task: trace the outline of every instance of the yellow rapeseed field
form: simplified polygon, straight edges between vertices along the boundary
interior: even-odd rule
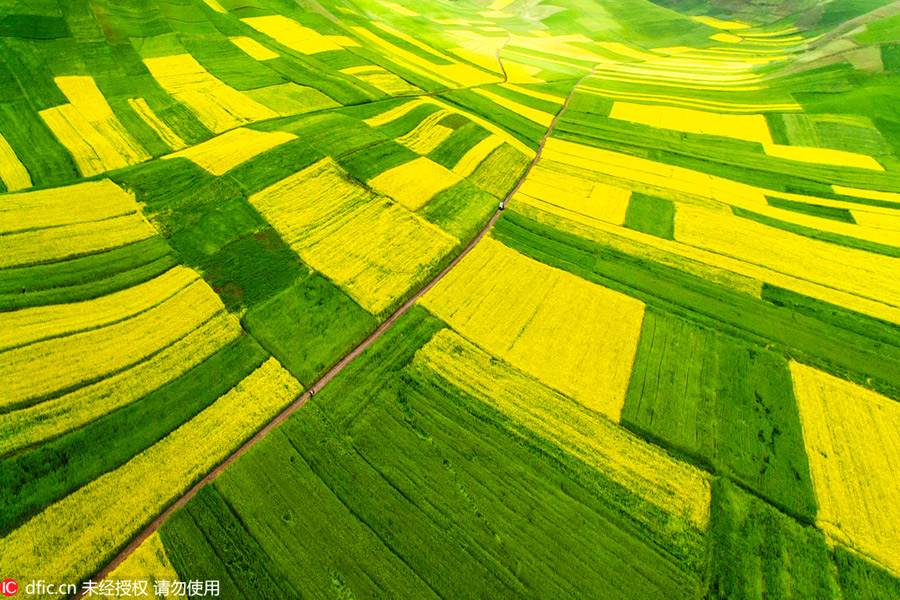
[[[0,415],[0,429],[7,434],[0,441],[0,453],[5,454],[39,443],[87,424],[100,417],[142,398],[168,382],[182,375],[240,336],[242,331],[236,318],[222,311],[185,336],[151,357],[126,370],[53,399],[25,408]]]
[[[296,21],[282,15],[266,16],[243,18],[243,22],[259,32],[272,38],[281,44],[297,52],[307,55],[333,50],[339,50],[343,47],[331,36],[325,36],[312,29],[302,25]]]
[[[279,57],[279,55],[252,38],[247,36],[228,37],[230,41],[247,54],[258,61],[270,60]]]
[[[532,107],[527,106],[484,89],[475,89],[474,92],[490,100],[494,103],[523,117],[545,127],[549,127],[553,119],[554,115]]]
[[[7,408],[88,382],[138,362],[185,336],[224,308],[217,295],[202,281],[195,281],[164,302],[129,319],[99,328],[63,337],[54,338],[0,353],[0,408]]]
[[[730,137],[765,144],[772,144],[772,139],[765,117],[760,114],[732,115],[671,106],[639,104],[622,101],[615,101],[610,114],[610,118],[662,128],[691,133]]]
[[[252,196],[250,201],[306,263],[341,286],[364,308],[374,314],[385,310],[425,277],[445,254],[459,243],[456,239],[402,207],[348,180],[347,174],[332,158],[326,158]]]
[[[415,108],[425,103],[420,99],[415,99],[403,103],[385,111],[368,119],[363,121],[371,127],[377,127],[388,124],[406,115]]]
[[[373,189],[393,199],[413,212],[428,203],[435,195],[463,180],[461,177],[437,163],[424,156],[388,170],[371,179],[368,183]]]
[[[721,20],[710,16],[695,16],[690,18],[694,20],[694,21],[705,24],[718,29],[725,30],[738,30],[751,28],[748,24],[736,21]]]
[[[566,98],[535,90],[511,83],[504,83],[499,86],[517,93],[535,98],[541,100],[551,102],[558,104],[563,104]]]
[[[860,198],[865,198],[897,203],[899,209],[900,207],[900,193],[860,189],[837,185],[831,185],[834,192],[841,195]]]
[[[422,56],[388,41],[366,27],[352,25],[351,30],[366,43],[392,57],[392,60],[414,72],[451,88],[481,85],[498,81],[498,76],[490,74],[470,65],[462,63],[431,48],[412,37],[381,23],[373,22],[372,25],[406,41],[420,47],[425,46],[428,52],[447,62],[445,63],[433,62]]]
[[[377,65],[366,65],[362,66],[350,67],[341,70],[342,73],[353,76],[383,92],[392,95],[402,95],[413,94],[422,91],[417,87],[412,85],[397,75]]]
[[[141,209],[133,196],[108,179],[99,181],[85,182],[68,186],[20,193],[5,196],[0,204],[0,234],[8,234],[13,232],[104,220],[137,212]]]
[[[438,110],[428,116],[409,132],[395,140],[416,152],[423,155],[427,154],[436,148],[453,133],[453,129],[439,124],[439,122],[451,113],[445,110]]]
[[[549,56],[591,63],[600,63],[609,61],[605,57],[584,47],[593,45],[593,40],[581,34],[541,36],[523,36],[511,33],[507,47],[520,48],[536,51]]]
[[[66,76],[55,78],[55,83],[67,98],[71,104],[98,133],[110,143],[127,164],[136,164],[150,158],[149,154],[131,135],[119,120],[112,110],[91,76]]]
[[[109,472],[52,505],[0,540],[0,553],[6,573],[20,580],[41,579],[63,582],[78,582],[97,572],[111,558],[110,553],[130,540],[170,503],[299,395],[303,387],[272,357],[234,388],[185,424],[119,468]]]
[[[821,148],[788,146],[775,144],[765,144],[764,148],[766,153],[771,156],[795,161],[866,169],[880,171],[884,171],[884,167],[876,160],[870,156],[845,151]]]
[[[177,266],[149,281],[128,289],[94,299],[81,302],[36,307],[0,313],[0,351],[73,332],[92,329],[131,317],[168,299],[199,278],[197,273],[185,267]]]
[[[710,484],[699,469],[671,458],[667,453],[513,369],[498,362],[485,352],[452,331],[445,329],[436,334],[414,357],[412,368],[426,368],[525,426],[531,431],[548,440],[649,502],[678,517],[700,531],[705,531],[709,520],[710,498]],[[638,519],[648,516],[637,510],[634,515]]]
[[[147,125],[151,127],[164,143],[168,145],[172,150],[176,151],[184,148],[186,144],[181,137],[177,134],[164,122],[154,113],[144,98],[129,98],[128,103]]]
[[[570,219],[590,225],[596,220],[600,220],[619,225],[623,225],[631,194],[630,190],[596,182],[538,164],[530,172],[524,183],[514,197],[515,202],[523,202]]]
[[[408,16],[412,17],[419,16],[419,14],[412,10],[393,2],[381,2],[380,4],[396,13],[404,16]]]
[[[165,158],[187,158],[213,175],[222,175],[233,168],[258,155],[286,142],[297,139],[294,134],[279,131],[267,132],[258,131],[247,128],[239,128],[220,135],[207,141],[166,156]]]
[[[584,84],[578,87],[578,94],[584,93],[596,95],[614,99],[640,103],[651,102],[660,102],[668,105],[679,106],[717,112],[738,114],[768,112],[792,112],[801,110],[800,105],[795,102],[787,102],[776,98],[765,104],[736,102],[725,100],[714,100],[694,98],[687,95],[683,96],[652,93],[628,92],[609,89]]]
[[[675,239],[680,242],[764,267],[794,277],[896,307],[900,307],[900,280],[895,276],[900,270],[900,259],[816,240],[722,212],[686,205],[678,205],[675,219]]]
[[[900,576],[900,478],[896,477],[900,469],[900,403],[857,385],[793,361],[791,369],[813,484],[818,505],[817,523],[832,540],[845,544],[887,568],[896,576]]]
[[[153,581],[185,581],[185,578],[180,577],[169,560],[158,532],[155,531],[117,567],[109,575],[105,581],[116,582],[133,582],[138,581],[147,582],[147,591],[146,598],[156,600],[164,596],[157,596],[154,591]],[[106,595],[107,600],[118,596],[116,595]]]
[[[155,79],[165,91],[187,106],[207,128],[216,134],[255,121],[269,119],[279,116],[276,112],[256,102],[213,76],[189,54],[177,55],[143,59],[145,64]]]
[[[463,177],[467,177],[472,174],[475,170],[490,154],[504,143],[503,138],[497,134],[493,134],[480,141],[466,152],[459,160],[453,168],[453,172]]]
[[[721,33],[714,34],[710,36],[710,39],[721,42],[730,43],[739,43],[743,41],[743,40],[740,36],[723,32],[719,32]]]
[[[207,5],[215,11],[219,13],[227,13],[226,9],[216,0],[203,0]]]
[[[0,268],[13,267],[58,260],[78,255],[97,252],[122,246],[154,236],[156,232],[140,214],[133,213],[102,221],[75,224],[23,232],[0,236]]]
[[[28,171],[18,158],[15,152],[2,135],[0,135],[0,180],[6,188],[7,191],[15,191],[28,188],[32,186],[31,178]]]
[[[424,306],[459,332],[487,350],[592,410],[618,422],[624,401],[643,320],[644,305],[639,301],[526,257],[488,237],[420,301]]]

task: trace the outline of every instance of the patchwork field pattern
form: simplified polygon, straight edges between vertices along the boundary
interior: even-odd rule
[[[104,597],[125,581],[155,583],[214,579],[223,598],[317,598],[864,599],[900,597],[900,283],[900,8],[886,0],[731,2],[659,0],[316,0],[183,0],[0,2],[0,562],[3,578],[79,583],[104,580]]]

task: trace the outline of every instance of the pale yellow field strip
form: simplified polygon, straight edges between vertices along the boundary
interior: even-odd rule
[[[458,240],[406,209],[348,180],[346,172],[331,158],[326,158],[252,196],[250,201],[306,263],[338,284],[365,309],[376,314],[386,309],[428,275],[441,258],[458,244]]]
[[[513,48],[518,48],[535,51],[546,55],[595,64],[612,62],[602,55],[575,44],[593,45],[593,41],[581,34],[557,35],[534,37],[511,34],[507,46]]]
[[[517,85],[512,83],[504,83],[499,86],[520,94],[528,96],[533,98],[550,102],[557,104],[563,104],[566,98],[553,95]]]
[[[512,14],[507,12],[501,11],[479,11],[478,14],[486,18],[494,19],[501,18],[509,18],[515,16]]]
[[[863,198],[897,203],[899,209],[900,207],[900,193],[894,192],[888,192],[860,189],[836,185],[831,185],[834,192],[838,194],[852,197]]]
[[[115,248],[146,239],[156,235],[155,231],[140,214],[133,213],[97,222],[79,223],[46,229],[34,230],[0,236],[0,268],[6,268],[59,260]]]
[[[436,148],[453,133],[453,129],[439,124],[440,121],[451,114],[448,110],[438,110],[424,118],[418,125],[409,132],[395,140],[420,154],[427,154]]]
[[[616,421],[620,418],[643,319],[644,305],[639,301],[528,258],[490,238],[486,238],[420,301],[425,307],[460,333],[492,353],[594,411]]]
[[[414,100],[408,101],[384,112],[364,120],[365,123],[371,127],[378,127],[392,122],[404,116],[417,107],[423,105],[425,102],[419,98]]]
[[[489,9],[494,10],[502,10],[506,8],[517,0],[494,0],[488,7]]]
[[[298,138],[293,134],[279,131],[263,132],[245,128],[239,128],[220,135],[207,141],[163,157],[167,159],[178,158],[186,158],[216,176],[222,175],[237,166],[275,147]]]
[[[885,214],[878,212],[872,212],[865,210],[851,210],[851,214],[858,225],[876,229],[881,229],[896,232],[900,232],[900,212],[895,212],[895,214]]]
[[[900,280],[895,276],[900,270],[900,259],[837,245],[805,237],[721,212],[688,205],[679,205],[676,212],[675,225],[675,239],[680,242],[770,269],[794,277],[896,307],[900,306]]]
[[[380,5],[383,6],[400,15],[405,16],[413,17],[420,16],[419,13],[393,2],[380,2]]]
[[[900,403],[857,385],[793,361],[791,368],[812,480],[818,506],[817,524],[834,541],[843,543],[886,568],[896,576],[900,576],[900,481],[896,474],[900,471]]]
[[[394,61],[420,74],[450,88],[482,85],[498,81],[498,76],[481,70],[468,64],[461,63],[449,57],[445,58],[452,64],[438,64],[387,41],[365,27],[355,26],[350,28],[361,38],[379,50],[386,53]],[[381,24],[372,23],[395,35],[400,34],[400,38],[410,38],[404,34]],[[431,50],[442,57],[447,56]]]
[[[749,29],[750,25],[743,22],[722,20],[708,16],[695,16],[690,18],[697,22],[722,30],[736,30]]]
[[[489,91],[482,89],[474,89],[473,92],[488,99],[497,105],[522,116],[529,120],[545,127],[549,127],[554,117],[554,115],[522,104]]]
[[[535,151],[530,148],[514,136],[504,129],[491,122],[476,115],[459,110],[433,97],[423,97],[421,101],[433,104],[440,107],[462,115],[468,119],[502,138],[504,142],[509,144],[530,158],[535,156]]]
[[[0,439],[0,453],[5,454],[42,442],[89,423],[102,416],[140,399],[185,373],[240,336],[242,331],[236,318],[222,311],[155,355],[122,372],[48,401],[0,415],[0,428],[9,434]]]
[[[325,36],[310,28],[302,25],[296,21],[282,15],[242,18],[242,22],[263,34],[274,39],[279,43],[299,53],[306,55],[316,54],[321,52],[342,49],[341,40],[335,39],[340,36]]]
[[[222,13],[227,13],[227,10],[216,0],[203,0],[210,8],[217,12]]]
[[[31,187],[32,183],[29,172],[19,159],[4,137],[0,134],[0,178],[7,191],[17,191]]]
[[[186,147],[187,144],[164,122],[155,114],[149,106],[144,98],[129,98],[128,103],[149,127],[150,126],[163,142],[167,144],[171,149],[176,151]]]
[[[253,38],[246,36],[236,36],[228,38],[232,43],[251,57],[258,61],[263,61],[278,58],[280,55],[263,45]]]
[[[421,92],[419,88],[409,83],[397,75],[388,71],[382,67],[375,65],[366,65],[368,66],[349,67],[341,70],[342,73],[353,76],[383,92],[392,95],[406,95]]]
[[[711,40],[727,43],[740,43],[744,40],[740,36],[728,33],[722,32],[709,36]]]
[[[276,112],[256,102],[213,76],[189,54],[144,59],[145,64],[155,79],[165,91],[184,104],[209,129],[215,133],[220,133],[251,122],[279,117]]]
[[[462,181],[461,177],[448,169],[426,157],[422,156],[414,160],[388,170],[371,179],[368,183],[374,190],[393,199],[403,206],[412,211],[416,211],[430,201],[437,194]]]
[[[97,133],[107,141],[126,164],[133,165],[149,159],[150,155],[125,128],[112,110],[91,76],[66,76],[55,78],[55,83],[67,98],[72,106]],[[97,148],[98,153],[102,156],[101,148]]]
[[[177,266],[149,281],[128,289],[95,299],[81,302],[28,308],[0,313],[0,351],[73,332],[92,329],[129,318],[168,299],[199,278],[198,273],[184,267]]]
[[[765,116],[760,114],[737,115],[725,114],[671,106],[639,104],[621,101],[615,101],[609,117],[615,119],[683,132],[728,137],[766,144],[773,144],[772,139]]]
[[[307,86],[301,86],[293,82],[288,82],[245,91],[244,95],[256,102],[276,112],[280,116],[291,116],[340,106],[336,101],[314,88]]]
[[[527,178],[515,196],[515,202],[523,202],[570,219],[590,225],[597,220],[619,225],[624,223],[632,190],[612,186],[569,174],[553,170],[539,164],[532,169]]]
[[[884,167],[875,159],[870,156],[845,151],[821,148],[788,146],[775,144],[765,144],[764,149],[768,155],[789,160],[810,163],[850,167],[880,171],[885,171]]]
[[[137,581],[148,582],[146,600],[158,600],[169,596],[156,595],[154,589],[154,583],[161,581],[172,582],[182,580],[169,560],[158,532],[155,531],[133,552],[117,567],[111,572],[104,582],[111,582],[114,590],[117,582],[133,582]],[[107,595],[105,599],[110,600],[116,595]],[[101,582],[101,589],[107,584]]]
[[[531,378],[500,362],[454,332],[444,329],[436,334],[414,357],[411,367],[415,369],[427,369],[494,408],[539,436],[550,441],[564,451],[591,466],[628,490],[702,532],[707,529],[710,506],[710,486],[702,471],[672,458],[664,451],[553,391]],[[632,513],[639,521],[648,517],[638,509]]]
[[[597,45],[614,54],[637,60],[644,61],[652,60],[660,58],[655,54],[649,53],[643,50],[635,48],[619,42],[596,42]],[[602,62],[609,62],[608,59]]]
[[[619,100],[656,103],[721,112],[727,112],[739,114],[745,113],[770,112],[796,112],[803,109],[798,103],[775,102],[764,104],[756,104],[725,102],[696,99],[685,96],[679,96],[633,92],[614,91],[583,84],[578,89],[578,93],[588,93]]]
[[[490,154],[504,143],[504,139],[500,136],[496,134],[491,134],[490,136],[480,141],[463,155],[454,167],[453,172],[463,177],[467,177],[472,174],[475,170]]]
[[[71,154],[81,175],[87,177],[99,174],[110,170],[128,166],[128,162],[117,152],[111,141],[101,135],[81,114],[73,105],[67,104],[39,111],[39,114],[53,134]]]
[[[137,212],[141,209],[133,196],[108,179],[99,181],[85,182],[69,186],[4,196],[0,208],[0,234],[102,220]]]
[[[93,380],[140,361],[182,338],[223,309],[223,305],[216,294],[202,281],[196,281],[162,303],[129,319],[96,329],[48,340],[0,353],[0,389],[5,390],[0,400],[0,408],[11,406]]]
[[[230,391],[185,424],[117,469],[109,472],[52,505],[0,540],[0,553],[8,572],[21,574],[42,573],[56,581],[80,582],[98,571],[108,562],[110,550],[123,546],[170,503],[181,495],[195,482],[219,463],[302,392],[301,386],[273,357]]]

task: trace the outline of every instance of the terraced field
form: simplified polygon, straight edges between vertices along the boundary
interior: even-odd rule
[[[0,0],[0,580],[15,579],[23,596],[126,595],[245,598],[370,598],[900,599],[900,65],[900,4],[881,0],[762,2],[647,0],[303,0]]]

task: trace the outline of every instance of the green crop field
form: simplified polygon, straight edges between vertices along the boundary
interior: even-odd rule
[[[4,597],[298,598],[900,600],[900,27],[900,3],[880,0],[0,0],[0,576]]]

